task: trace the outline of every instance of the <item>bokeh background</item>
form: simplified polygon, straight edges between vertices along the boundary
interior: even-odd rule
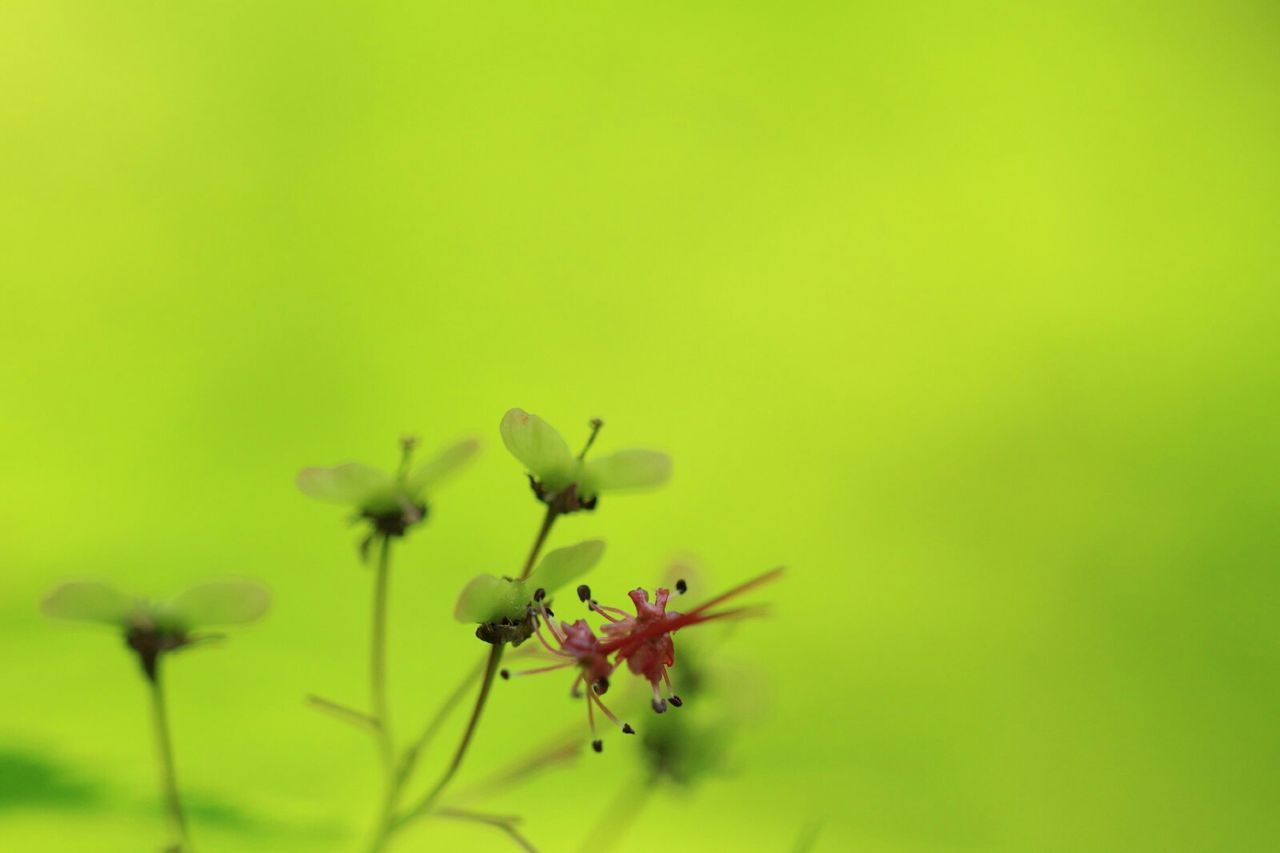
[[[688,790],[643,794],[635,742],[622,742],[485,805],[526,814],[525,831],[547,851],[578,849],[626,784],[636,791],[591,843],[623,850],[792,849],[817,825],[816,850],[1263,850],[1280,844],[1277,597],[1280,20],[1272,3],[183,3],[8,0],[0,6],[0,657],[0,848],[29,851],[139,851],[163,841],[143,683],[114,637],[39,617],[38,598],[62,578],[92,576],[158,595],[211,575],[256,575],[278,596],[271,618],[216,649],[182,655],[169,670],[179,770],[202,851],[354,850],[368,825],[377,789],[374,752],[361,734],[303,707],[308,691],[363,704],[370,580],[339,510],[306,501],[292,486],[300,466],[356,459],[391,466],[403,431],[436,446],[469,433],[486,439],[485,455],[440,494],[430,524],[399,553],[393,581],[391,677],[395,715],[405,735],[475,659],[479,644],[449,617],[454,595],[471,573],[516,568],[540,516],[496,429],[505,408],[522,405],[579,437],[589,416],[607,420],[599,447],[661,446],[677,459],[671,486],[563,521],[552,544],[603,535],[610,550],[592,583],[603,598],[658,579],[674,555],[695,555],[707,590],[785,562],[791,574],[767,594],[777,613],[716,640],[710,660],[730,674],[722,697],[680,712],[738,719],[723,772]],[[555,676],[501,686],[461,779],[464,787],[583,715]],[[442,821],[405,835],[402,849],[508,849],[496,832]]]

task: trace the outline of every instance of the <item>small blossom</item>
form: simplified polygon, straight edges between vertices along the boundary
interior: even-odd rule
[[[213,638],[214,635],[196,633],[198,629],[209,626],[250,623],[261,617],[269,607],[270,593],[262,585],[251,581],[236,580],[208,582],[191,587],[166,600],[156,601],[128,596],[103,583],[88,581],[68,582],[54,589],[41,603],[41,609],[46,615],[56,618],[107,624],[123,631],[127,645],[139,655],[145,674],[154,680],[158,660],[161,654]]]
[[[716,610],[717,605],[777,578],[783,570],[774,569],[705,602],[687,613],[669,612],[670,590],[658,588],[651,602],[648,590],[638,588],[628,593],[636,610],[634,615],[615,607],[602,605],[593,598],[585,585],[579,587],[579,595],[592,611],[606,620],[598,636],[584,619],[568,622],[556,619],[541,602],[535,612],[555,640],[554,646],[543,634],[538,618],[534,618],[534,633],[546,649],[561,662],[514,674],[527,675],[575,667],[579,671],[572,688],[577,696],[580,685],[584,688],[593,738],[595,734],[594,708],[598,709],[627,734],[635,733],[631,725],[621,723],[599,697],[609,689],[611,676],[625,663],[629,671],[646,679],[652,687],[652,706],[656,713],[664,713],[669,705],[678,708],[685,703],[674,691],[669,670],[675,663],[674,633],[682,628],[715,620],[758,615],[764,611],[758,607],[740,607]],[[593,740],[593,746],[599,751],[600,740]],[[513,675],[503,670],[504,679]],[[661,686],[666,688],[667,696],[662,695]]]
[[[592,431],[583,450],[575,457],[559,432],[537,416],[513,407],[502,419],[500,430],[505,446],[526,468],[533,490],[540,500],[562,513],[595,508],[600,493],[649,488],[661,485],[669,479],[672,466],[670,457],[658,451],[638,449],[623,450],[588,460],[586,455],[603,423],[597,419],[591,422]]]
[[[545,606],[546,601],[554,592],[591,570],[601,560],[605,545],[604,540],[594,539],[548,552],[525,580],[486,574],[476,576],[464,588],[455,606],[454,617],[462,622],[479,623],[476,633],[480,639],[495,645],[505,642],[517,646],[531,635],[536,625],[535,611]]]
[[[329,467],[308,467],[297,475],[297,487],[307,495],[321,501],[354,507],[357,520],[363,519],[371,525],[370,533],[361,543],[362,553],[366,553],[375,535],[403,536],[409,528],[424,520],[429,510],[427,496],[436,486],[465,465],[478,450],[479,442],[469,439],[452,445],[412,469],[409,462],[417,441],[407,438],[402,441],[402,460],[398,471],[393,475],[361,463],[351,462]]]

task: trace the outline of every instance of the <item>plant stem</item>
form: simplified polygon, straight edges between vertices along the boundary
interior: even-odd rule
[[[419,737],[404,753],[396,776],[397,794],[411,775],[421,754],[440,729],[450,713],[463,698],[474,680],[482,673],[486,665],[487,656],[468,672],[464,679],[439,708]]]
[[[549,504],[537,536],[526,559],[519,577],[522,581],[527,578],[532,570],[539,554],[559,513],[554,504]]]
[[[436,812],[439,817],[475,822],[497,828],[505,833],[519,846],[528,853],[537,853],[536,849],[530,841],[520,834],[515,825],[518,818],[510,816],[491,815],[455,809],[441,809]]]
[[[162,791],[176,840],[176,849],[180,851],[187,850],[189,845],[186,823],[177,786],[164,692],[161,680],[160,662],[157,658],[154,672],[149,680],[152,703],[154,729],[159,758]]]
[[[391,541],[390,536],[383,536],[376,573],[373,607],[370,679],[372,716],[378,721],[380,728],[380,738],[384,761],[389,767],[392,760],[392,749],[386,695],[386,660],[387,606]]]
[[[449,783],[460,768],[480,720],[505,649],[504,644],[493,645],[490,651],[479,693],[469,721],[451,762],[433,788],[414,806],[401,817],[391,820],[387,831],[382,834],[381,839],[400,828],[412,819],[429,813]],[[540,552],[559,513],[553,506],[549,505],[537,535],[524,564],[521,579],[527,578]]]
[[[398,788],[395,776],[394,751],[390,729],[386,690],[386,653],[387,607],[391,543],[391,537],[383,535],[375,579],[371,641],[370,682],[372,717],[376,724],[384,775],[384,792],[374,831],[373,850],[379,849],[386,836]]]
[[[477,728],[505,648],[504,644],[496,644],[491,648],[477,700],[461,740],[448,767],[432,789],[408,812],[399,821],[395,822],[395,826],[402,825],[411,819],[428,813],[445,788],[461,766],[469,745]]]

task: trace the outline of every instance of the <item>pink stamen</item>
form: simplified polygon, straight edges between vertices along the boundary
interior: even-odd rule
[[[562,669],[577,665],[575,661],[570,660],[565,662],[543,667],[508,673],[509,677],[513,677],[538,674]]]

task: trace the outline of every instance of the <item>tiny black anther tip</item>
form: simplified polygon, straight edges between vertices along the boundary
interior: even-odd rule
[[[597,695],[604,695],[609,689],[610,683],[607,677],[601,677],[594,682],[593,687]]]
[[[677,708],[682,707],[683,701],[680,697],[676,695],[672,695],[669,699],[671,705]]]
[[[577,587],[577,594],[580,600],[584,602],[588,601],[591,597],[590,587],[586,584],[582,584]]]
[[[597,753],[601,753],[603,749],[603,744],[602,740],[597,739],[592,742],[592,746],[593,750]]]
[[[622,727],[623,733],[631,735],[635,734],[634,728],[628,723]]]
[[[500,670],[499,675],[503,680],[507,680],[510,678],[510,674],[509,670],[504,668]]]
[[[682,595],[687,592],[688,586],[684,579],[678,579],[675,585],[677,593]]]
[[[660,699],[654,699],[652,702],[652,706],[654,711],[659,714],[664,713],[667,709],[667,704],[666,700]]]
[[[545,599],[546,595],[546,590],[543,588],[537,588],[533,596],[533,600],[536,602],[540,602]]]

